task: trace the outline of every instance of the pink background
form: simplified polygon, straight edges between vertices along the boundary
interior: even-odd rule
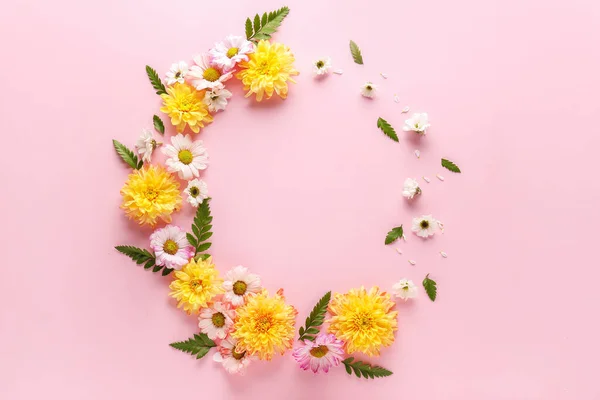
[[[288,354],[270,363],[255,364],[244,377],[230,377],[208,358],[200,361],[170,348],[167,343],[187,338],[196,331],[196,321],[175,308],[167,296],[169,279],[142,270],[112,248],[121,243],[147,247],[149,230],[139,231],[119,210],[119,190],[129,172],[111,148],[112,137],[132,147],[142,127],[149,127],[160,103],[143,72],[146,63],[164,73],[173,61],[190,58],[230,33],[243,34],[244,17],[283,6],[279,1],[61,1],[14,1],[4,4],[0,19],[2,57],[0,109],[4,153],[0,159],[3,210],[0,327],[0,399],[152,399],[185,398],[303,399],[392,398],[421,399],[600,399],[598,384],[598,235],[600,190],[597,169],[600,59],[598,55],[600,6],[593,0],[320,1],[288,0],[292,12],[275,38],[292,47],[301,73],[287,100],[258,104],[243,98],[238,81],[230,107],[201,133],[212,159],[207,174],[215,224],[212,251],[221,272],[241,263],[261,275],[270,291],[284,286],[289,301],[299,309],[301,321],[326,290],[342,291],[364,284],[387,288],[404,276],[419,283],[427,272],[439,283],[439,298],[432,304],[422,292],[416,301],[400,304],[397,340],[376,362],[394,371],[393,377],[370,382],[347,376],[342,367],[319,377],[299,370]],[[425,242],[408,234],[408,242],[386,247],[382,243],[388,229],[422,213],[431,213],[446,224],[446,233]],[[401,131],[404,105],[430,114],[432,127],[425,139]],[[410,206],[400,196],[404,177],[432,177],[420,199]],[[346,72],[317,82],[311,75],[311,60],[325,55]],[[390,142],[375,126],[379,115],[397,127],[401,143]],[[357,93],[365,79],[380,85],[379,99],[368,101]],[[354,65],[347,49],[351,38],[363,49],[365,66]],[[465,173],[455,176],[438,165],[441,156],[455,160]],[[193,211],[186,205],[175,221],[187,227]],[[434,178],[437,172],[447,177],[444,183]]]

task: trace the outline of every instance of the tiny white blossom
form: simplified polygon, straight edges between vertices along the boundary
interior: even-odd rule
[[[413,298],[417,296],[418,289],[416,285],[411,280],[405,279],[402,279],[392,286],[392,291],[395,296],[406,301],[408,299]]]
[[[194,179],[189,181],[184,193],[188,195],[187,201],[194,207],[198,207],[201,202],[208,197],[208,188],[206,182],[198,179]]]
[[[435,232],[438,227],[438,221],[431,216],[433,215],[425,215],[413,218],[412,223],[412,231],[416,233],[417,236],[424,238],[431,236],[433,236]]]
[[[325,57],[317,60],[313,62],[313,70],[314,74],[318,76],[327,74],[331,68],[331,60],[329,57]]]
[[[189,69],[187,64],[184,60],[177,63],[173,63],[170,69],[166,74],[166,83],[170,86],[176,83],[180,83],[181,84],[185,82],[185,79]]]
[[[228,103],[228,99],[232,97],[232,93],[223,87],[216,87],[210,91],[206,91],[205,96],[203,100],[208,107],[209,111],[214,112],[220,111],[225,109]]]
[[[377,85],[376,85],[371,82],[367,82],[361,86],[361,95],[368,98],[373,98],[375,95],[377,89]]]
[[[158,145],[158,143],[154,140],[151,132],[146,129],[142,129],[142,134],[138,139],[135,145],[136,152],[141,156],[144,162],[150,162],[152,154]]]
[[[408,199],[410,199],[414,198],[414,196],[421,194],[421,190],[418,183],[415,179],[411,178],[407,178],[404,183],[402,195]]]
[[[404,131],[413,131],[423,135],[425,135],[427,130],[430,126],[427,113],[414,113],[409,119],[405,120],[405,124],[403,128]]]

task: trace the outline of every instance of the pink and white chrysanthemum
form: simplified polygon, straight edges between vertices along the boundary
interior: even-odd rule
[[[237,340],[229,336],[222,340],[217,347],[217,352],[213,355],[213,360],[222,364],[226,371],[232,374],[243,374],[245,370],[253,358],[248,356],[246,352],[239,353],[235,351]]]
[[[248,54],[254,51],[254,44],[241,36],[228,35],[223,42],[216,43],[214,48],[209,51],[209,53],[212,58],[214,63],[225,70],[228,71],[235,67],[240,61],[248,61],[249,59]]]
[[[331,367],[338,366],[340,362],[344,359],[343,341],[337,339],[333,334],[327,333],[319,333],[316,337],[314,342],[310,341],[306,341],[303,346],[294,349],[293,354],[294,359],[298,362],[303,370],[311,369],[315,374],[321,371],[327,373]]]
[[[223,287],[225,290],[224,298],[235,306],[243,305],[247,296],[252,293],[256,294],[262,290],[260,277],[258,275],[249,273],[248,269],[242,266],[237,266],[226,273]]]
[[[218,88],[222,88],[224,82],[230,79],[233,75],[233,71],[226,71],[215,63],[211,61],[210,55],[206,54],[199,55],[193,58],[196,65],[191,66],[187,75],[189,77],[192,84],[197,90],[211,89]]]
[[[235,312],[229,303],[215,302],[208,307],[201,309],[199,315],[199,327],[201,332],[206,334],[211,340],[220,339],[224,339],[228,334],[233,324],[233,321],[235,317]]]
[[[170,268],[179,268],[188,263],[190,258],[194,255],[195,249],[189,243],[186,237],[186,232],[174,225],[168,225],[165,227],[154,231],[150,236],[151,246],[155,254],[156,260],[156,265],[163,266]]]

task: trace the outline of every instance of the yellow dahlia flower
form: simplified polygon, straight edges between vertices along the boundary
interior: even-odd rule
[[[137,220],[140,225],[145,224],[154,226],[159,218],[168,223],[171,221],[171,215],[173,211],[177,211],[181,206],[182,200],[179,189],[179,184],[172,175],[161,166],[157,166],[149,165],[133,172],[129,176],[127,181],[120,192],[123,197],[121,208],[125,210],[128,217]]]
[[[163,106],[159,109],[170,116],[172,125],[176,126],[177,132],[183,132],[187,124],[194,133],[198,133],[200,128],[204,127],[205,123],[213,122],[213,118],[209,113],[207,106],[203,100],[205,96],[205,91],[198,91],[190,85],[186,83],[176,83],[175,85],[167,88],[167,94],[161,94],[163,101]]]
[[[330,325],[328,331],[346,343],[346,352],[350,354],[358,351],[370,356],[376,356],[380,354],[380,349],[391,345],[394,340],[394,332],[397,328],[397,311],[390,311],[395,304],[390,298],[389,294],[380,291],[378,287],[373,287],[367,292],[363,286],[359,289],[353,289],[345,294],[336,293],[329,306],[329,310],[332,316],[328,321]]]
[[[218,272],[212,262],[212,256],[204,260],[195,261],[195,258],[190,258],[189,262],[178,271],[174,271],[174,278],[169,287],[171,289],[170,296],[178,300],[178,308],[182,308],[189,314],[193,313],[198,313],[200,308],[206,307],[207,305],[216,295],[224,293],[222,286],[223,281],[219,276]]]
[[[254,53],[249,54],[249,61],[241,61],[238,65],[241,70],[235,76],[241,80],[244,85],[244,90],[248,90],[246,97],[256,94],[256,100],[260,102],[265,94],[267,99],[271,97],[275,91],[280,97],[285,99],[287,97],[288,89],[287,81],[295,83],[291,76],[298,75],[298,71],[294,69],[293,64],[295,60],[293,55],[288,47],[280,43],[271,43],[265,40],[261,40],[258,44]]]
[[[264,290],[258,294],[249,296],[245,304],[236,309],[237,316],[233,328],[232,337],[238,340],[236,351],[241,353],[245,351],[251,356],[256,355],[263,360],[270,360],[276,352],[282,354],[287,350],[292,348],[295,332],[295,317],[298,313],[293,306],[286,304],[281,289],[274,297],[269,297],[268,292]]]

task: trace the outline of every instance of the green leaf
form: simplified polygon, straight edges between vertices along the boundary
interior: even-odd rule
[[[194,337],[182,342],[171,343],[170,346],[183,352],[188,353],[192,355],[196,355],[196,359],[199,359],[203,357],[209,352],[210,348],[217,346],[205,333],[201,333],[199,334],[194,334]]]
[[[139,265],[144,264],[143,268],[150,271],[151,267],[153,272],[157,272],[163,269],[162,275],[165,276],[171,273],[174,270],[169,268],[164,268],[155,264],[156,262],[155,256],[147,250],[138,248],[133,246],[124,245],[122,246],[117,246],[114,248],[121,253],[128,256],[135,262]]]
[[[362,65],[363,65],[363,60],[362,55],[360,49],[356,43],[354,41],[350,40],[350,50],[355,63]]]
[[[154,69],[147,65],[146,68],[146,72],[151,83],[156,92],[157,95],[166,94],[168,94],[167,93],[166,89],[161,80],[158,74]]]
[[[162,135],[164,135],[165,129],[163,121],[161,120],[159,116],[155,115],[153,117],[153,122],[155,130],[159,132]]]
[[[437,283],[433,280],[429,278],[429,274],[427,274],[422,283],[425,290],[427,294],[431,301],[435,301],[437,296]]]
[[[361,376],[366,379],[372,379],[381,377],[385,377],[389,376],[393,374],[392,372],[382,367],[370,364],[362,361],[358,361],[354,362],[354,357],[350,357],[342,361],[345,367],[347,373],[351,376],[353,371],[355,375],[360,378]]]
[[[245,28],[247,39],[256,42],[263,39],[271,39],[271,35],[277,31],[282,22],[289,13],[289,7],[283,7],[279,9],[262,15],[262,21],[259,14],[255,15],[253,24],[249,17],[246,21]]]
[[[381,129],[385,135],[396,142],[399,142],[399,139],[394,129],[387,121],[380,117],[377,121],[377,127]]]
[[[450,161],[446,159],[441,159],[441,165],[445,168],[453,172],[457,173],[461,173],[461,171],[458,166],[451,161]]]
[[[329,291],[320,299],[314,307],[310,314],[306,319],[305,326],[299,330],[299,341],[308,340],[313,341],[315,337],[311,336],[319,333],[319,327],[323,324],[325,315],[331,298],[331,291]]]
[[[195,249],[195,254],[203,252],[209,249],[211,246],[211,242],[205,242],[214,234],[209,230],[213,227],[211,226],[212,218],[209,203],[210,198],[208,198],[203,200],[201,204],[198,206],[192,227],[193,234],[187,233],[187,238],[190,243]]]
[[[403,227],[402,225],[394,228],[390,231],[389,231],[385,239],[385,244],[387,245],[392,243],[403,236]]]
[[[137,157],[132,150],[128,149],[127,147],[116,140],[113,140],[113,145],[117,153],[131,168],[136,169],[140,169],[143,165],[143,161],[138,161]]]

